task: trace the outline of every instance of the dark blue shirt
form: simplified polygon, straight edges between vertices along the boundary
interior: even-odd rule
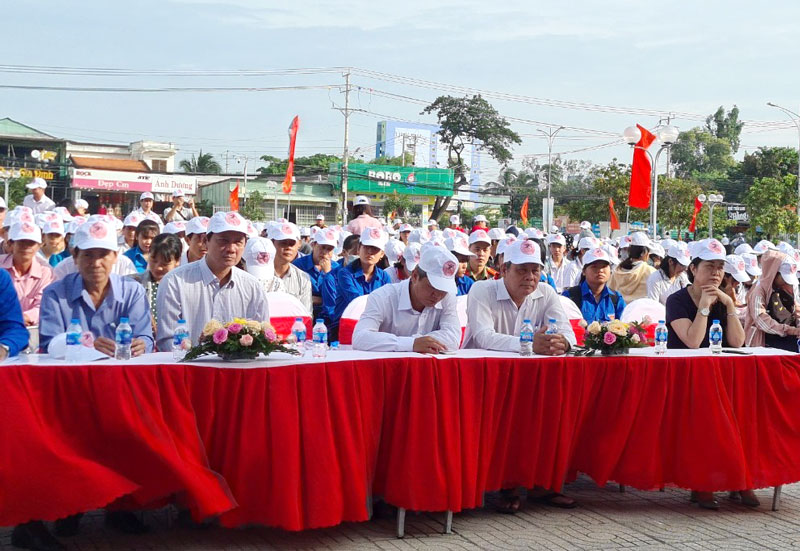
[[[621,319],[622,313],[626,305],[622,295],[615,291],[610,290],[606,284],[603,289],[599,301],[596,301],[594,295],[585,281],[580,284],[582,299],[581,310],[583,319],[588,323],[595,321],[602,322],[611,320],[611,314],[617,320]],[[614,306],[612,299],[612,295],[618,295],[616,309]],[[565,289],[562,294],[569,297],[570,293],[569,289]]]
[[[9,348],[9,356],[16,356],[22,350],[28,346],[29,333],[24,324],[22,312],[18,297],[10,276],[6,270],[0,270],[0,303],[2,307],[0,311],[0,342]]]
[[[470,276],[464,275],[455,279],[457,290],[457,296],[467,295],[471,286],[476,282]]]
[[[143,251],[139,248],[138,244],[133,247],[124,253],[124,256],[128,257],[133,263],[138,273],[142,273],[146,270],[147,266],[147,261],[144,256]]]
[[[298,258],[292,263],[297,267],[309,275],[312,286],[312,296],[321,296],[321,286],[324,285],[325,276],[326,274],[315,266],[313,260],[313,255],[311,254]],[[328,273],[333,274],[333,280],[335,283],[336,274],[334,273],[341,268],[340,264],[335,261],[331,261],[331,269]]]
[[[354,262],[337,271],[336,282],[335,305],[330,321],[332,326],[338,330],[339,321],[345,309],[353,299],[368,294],[385,285],[392,284],[389,276],[383,269],[375,267],[371,280],[367,282],[364,273],[360,266],[360,262]]]

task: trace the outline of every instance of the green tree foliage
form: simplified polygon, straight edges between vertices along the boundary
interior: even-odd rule
[[[183,159],[178,166],[185,172],[199,174],[219,174],[221,171],[221,167],[217,161],[213,159],[213,154],[209,153],[203,153],[201,149],[197,157],[192,155],[190,160]]]
[[[462,155],[466,145],[480,143],[479,147],[501,164],[506,164],[512,159],[511,146],[522,143],[520,136],[511,129],[508,121],[483,98],[478,95],[460,98],[451,96],[440,96],[431,104],[423,109],[422,114],[436,114],[440,129],[438,133],[442,142],[448,149],[449,166],[455,169],[454,190],[467,183],[467,172]],[[446,210],[452,197],[436,197],[432,217],[437,218]]]
[[[25,186],[31,181],[31,177],[21,177],[19,178],[9,180],[9,197],[8,208],[12,209],[23,204],[24,197],[29,193]],[[4,191],[4,184],[2,190]]]
[[[398,166],[414,166],[414,155],[408,152],[404,153],[406,154],[400,156],[394,157],[379,157],[374,159],[369,162],[369,164],[383,165]],[[405,163],[404,160],[404,156],[405,158]]]
[[[625,222],[630,183],[630,165],[619,163],[615,158],[610,163],[596,167],[590,172],[584,195],[571,200],[566,205],[565,210],[572,220],[608,220],[609,216],[608,203],[609,198],[613,198],[617,213],[621,222]],[[649,218],[649,210],[631,208],[630,213],[630,222],[638,221],[647,222]]]
[[[213,214],[213,204],[207,199],[205,199],[195,204],[196,208],[198,212],[201,216],[211,217]]]
[[[341,158],[335,155],[321,154],[316,154],[306,157],[295,157],[294,175],[308,175],[327,174],[331,164],[341,162]],[[288,167],[288,159],[282,159],[268,155],[264,155],[259,158],[268,164],[267,166],[258,168],[257,173],[261,175],[285,175]],[[349,162],[355,162],[352,158]]]
[[[383,213],[387,218],[392,212],[396,212],[398,216],[402,218],[407,217],[412,210],[414,206],[410,196],[406,195],[401,195],[396,193],[386,198],[383,205]]]
[[[752,153],[745,153],[744,157],[739,166],[739,173],[751,183],[755,178],[779,178],[791,174],[797,174],[798,166],[798,152],[796,148],[782,147],[762,147]]]
[[[738,107],[735,105],[727,114],[721,105],[714,114],[706,117],[706,130],[715,137],[727,141],[731,148],[733,154],[737,154],[740,144],[740,136],[744,123],[738,121],[739,111]]]
[[[259,191],[254,191],[247,194],[248,196],[243,205],[240,205],[240,214],[246,218],[253,221],[265,221],[267,217],[265,212],[264,205],[265,198]]]
[[[724,138],[719,138],[710,133],[707,129],[695,128],[680,133],[677,141],[671,148],[671,161],[675,168],[676,175],[681,178],[688,178],[700,181],[713,180],[727,177],[729,170],[735,166],[735,161],[732,155],[732,149],[729,141]]]
[[[795,234],[800,228],[800,220],[796,214],[797,196],[797,175],[787,175],[780,178],[768,177],[756,179],[745,196],[745,200],[750,216],[750,235],[755,236],[756,227],[760,226],[767,237],[771,239],[788,234]]]
[[[679,230],[688,228],[694,209],[694,200],[701,192],[700,186],[692,181],[675,178],[659,178],[658,187],[658,223],[663,232],[673,229]]]

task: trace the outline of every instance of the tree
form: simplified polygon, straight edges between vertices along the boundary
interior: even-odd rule
[[[689,227],[694,208],[694,200],[701,192],[700,186],[696,183],[689,180],[674,178],[659,178],[658,187],[658,222],[664,232],[673,229],[681,230]],[[700,227],[700,221],[696,224]]]
[[[609,163],[592,169],[587,179],[584,194],[573,199],[566,203],[565,211],[573,220],[588,220],[595,221],[609,219],[608,200],[612,198],[621,221],[625,221],[630,184],[630,166],[614,159]],[[632,208],[630,212],[630,221],[649,221],[649,210]]]
[[[737,153],[740,145],[740,136],[744,123],[738,121],[739,109],[735,104],[734,107],[726,114],[724,107],[720,106],[714,114],[706,117],[706,130],[717,138],[727,141],[730,146],[733,153]]]
[[[400,156],[394,157],[378,157],[370,161],[369,164],[383,165],[402,166],[414,166],[414,156],[411,152],[406,152],[405,154]]]
[[[739,167],[739,174],[751,183],[756,178],[781,178],[789,174],[797,174],[798,166],[798,152],[796,148],[782,147],[763,147],[752,153],[746,153]]]
[[[9,196],[8,209],[12,209],[23,204],[24,198],[28,193],[26,186],[33,179],[30,177],[22,177],[9,180]]]
[[[182,160],[179,165],[181,169],[185,172],[197,174],[219,174],[221,171],[221,167],[217,161],[213,159],[213,154],[209,153],[203,153],[201,149],[196,159],[193,153],[191,160]]]
[[[750,235],[755,236],[757,227],[761,227],[763,232],[771,239],[782,235],[795,234],[800,228],[800,220],[797,215],[796,209],[797,201],[797,176],[789,174],[780,178],[769,177],[756,179],[745,196],[745,200],[750,216]]]
[[[408,216],[408,213],[413,209],[413,202],[410,196],[399,194],[395,192],[395,193],[385,199],[383,206],[383,213],[386,218],[388,218],[392,212],[396,212],[399,217],[403,218]]]
[[[341,162],[341,158],[335,155],[320,154],[316,154],[306,157],[295,157],[294,175],[308,175],[327,174],[331,164]],[[267,166],[258,168],[256,172],[261,175],[285,175],[288,167],[288,159],[282,159],[268,155],[264,155],[259,158],[267,164]],[[352,158],[350,162],[356,162]]]
[[[728,140],[714,136],[707,129],[699,128],[694,128],[687,131],[680,133],[678,139],[671,149],[671,162],[675,165],[677,177],[694,179],[699,181],[726,178],[729,170],[735,166],[731,146]]]
[[[240,208],[240,214],[247,219],[254,221],[266,221],[266,214],[264,208],[264,196],[258,191],[249,192],[244,204]]]
[[[507,164],[512,158],[510,146],[521,143],[520,135],[511,130],[508,121],[502,117],[481,95],[459,98],[448,96],[440,96],[431,104],[424,108],[421,114],[436,114],[440,130],[437,132],[448,151],[448,165],[455,170],[454,191],[468,182],[466,175],[468,171],[464,164],[462,155],[466,144],[475,144],[501,164]],[[452,197],[436,197],[432,217],[437,218],[446,210],[450,203]]]

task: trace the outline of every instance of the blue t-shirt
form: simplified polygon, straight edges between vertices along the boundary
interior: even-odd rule
[[[603,289],[599,301],[596,301],[593,293],[584,280],[579,286],[582,299],[580,307],[583,319],[588,323],[595,321],[601,322],[610,321],[612,315],[619,320],[626,305],[624,299],[620,293],[610,290],[606,284]],[[570,297],[570,289],[566,289],[562,293],[563,296]],[[612,298],[615,294],[618,298],[615,308]]]
[[[339,321],[345,309],[353,299],[368,294],[385,285],[392,284],[389,276],[383,269],[375,267],[371,280],[367,281],[360,263],[355,261],[338,271],[336,278],[337,283],[336,288],[335,305],[330,322],[332,327],[338,331]]]
[[[147,262],[142,251],[137,244],[133,247],[124,253],[124,256],[128,257],[133,263],[138,273],[142,273],[146,270],[147,266]]]

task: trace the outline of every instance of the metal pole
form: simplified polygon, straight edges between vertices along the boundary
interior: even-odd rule
[[[652,203],[651,217],[652,235],[653,239],[655,239],[657,234],[657,202],[658,182],[657,165],[659,157],[664,150],[669,150],[669,146],[665,145],[662,145],[655,157],[653,164],[653,180]]]
[[[709,238],[713,238],[713,211],[714,207],[717,203],[713,202],[709,202]]]
[[[541,130],[537,130],[547,137],[548,141],[548,167],[547,190],[547,205],[545,210],[546,216],[546,220],[543,220],[544,230],[545,232],[549,232],[550,227],[552,226],[551,213],[551,209],[550,205],[551,201],[551,163],[552,147],[555,136],[563,129],[566,127],[561,126],[554,131],[549,127],[547,133]]]
[[[243,204],[246,204],[247,199],[246,197],[247,175],[247,170],[248,158],[246,155],[244,158],[243,179],[242,194]]]
[[[405,167],[405,141],[406,135],[402,133],[402,147],[401,152],[402,166]]]
[[[343,154],[342,173],[341,177],[343,201],[342,222],[343,226],[347,224],[347,197],[349,154],[348,150],[349,144],[349,104],[350,82],[350,71],[345,74],[345,89],[344,128],[344,139]]]

